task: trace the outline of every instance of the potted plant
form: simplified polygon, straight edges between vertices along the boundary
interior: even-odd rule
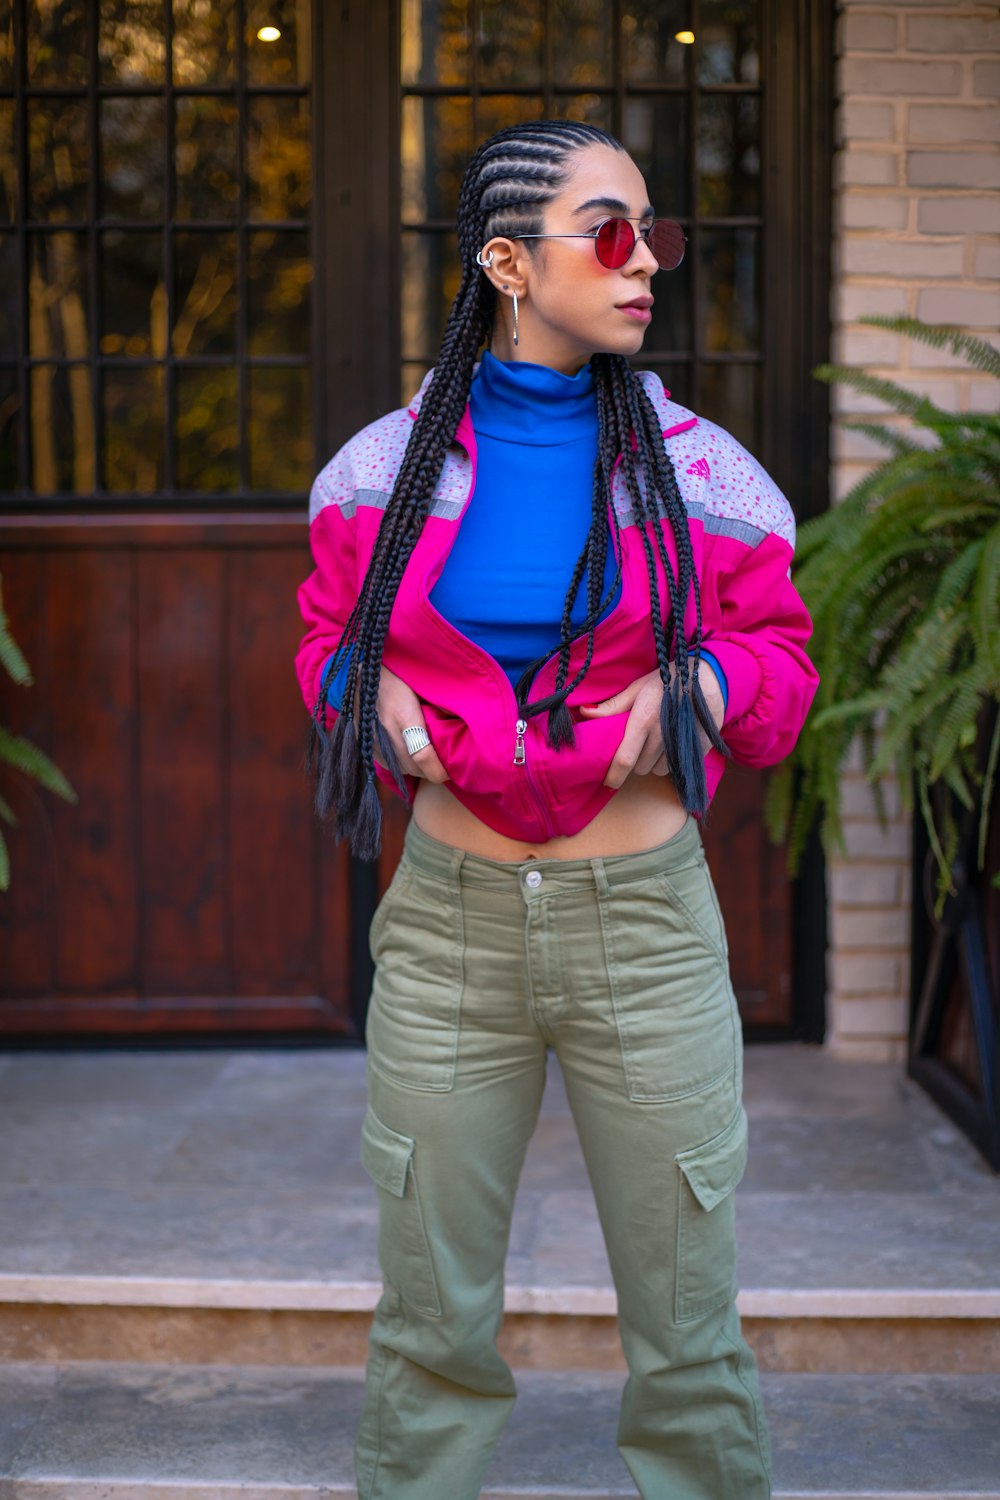
[[[848,423],[885,446],[890,454],[825,514],[802,523],[793,573],[815,624],[808,651],[822,676],[812,710],[793,754],[772,774],[765,797],[764,822],[775,841],[787,838],[789,873],[796,874],[806,839],[816,821],[825,852],[846,851],[839,810],[841,768],[857,735],[881,826],[886,827],[882,776],[895,770],[904,811],[913,815],[915,789],[927,838],[915,840],[908,1073],[928,1090],[1000,1172],[1000,901],[1000,843],[996,794],[1000,732],[1000,413],[949,413],[893,382],[858,369],[826,364],[813,370],[821,381],[840,380],[914,420],[909,432],[872,420]],[[928,325],[910,317],[873,315],[859,320],[949,350],[972,367],[1000,379],[1000,352],[984,341],[948,325]]]

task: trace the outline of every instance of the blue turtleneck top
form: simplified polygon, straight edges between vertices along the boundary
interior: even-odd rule
[[[527,664],[557,648],[566,591],[591,524],[593,477],[599,427],[593,371],[588,362],[574,377],[529,361],[503,362],[485,350],[469,391],[470,412],[478,450],[476,486],[441,574],[430,595],[432,604],[448,621],[499,662],[514,687]],[[586,617],[586,582],[579,588],[570,620],[578,633]],[[615,557],[610,528],[602,594],[604,598],[614,578]],[[329,701],[339,708],[346,672],[346,663],[328,691]],[[726,678],[715,658],[703,648],[700,654],[712,664],[726,698]],[[603,613],[610,613],[620,596],[620,585]]]

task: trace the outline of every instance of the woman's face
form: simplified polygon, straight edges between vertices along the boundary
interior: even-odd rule
[[[627,263],[612,271],[599,264],[592,238],[511,239],[499,236],[488,243],[495,252],[491,278],[498,290],[499,311],[491,349],[498,359],[531,361],[573,374],[597,352],[633,355],[640,349],[650,320],[651,280],[659,265],[645,241],[639,237]],[[596,229],[602,220],[617,215],[630,219],[637,233],[653,216],[644,179],[628,153],[597,143],[571,153],[565,185],[544,210],[543,233],[579,235]],[[516,290],[519,304],[519,344],[513,345],[512,295]]]

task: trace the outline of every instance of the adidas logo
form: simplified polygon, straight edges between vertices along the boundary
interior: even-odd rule
[[[699,477],[710,478],[711,474],[708,462],[704,457],[699,457],[692,465],[687,468],[686,473],[696,475]]]

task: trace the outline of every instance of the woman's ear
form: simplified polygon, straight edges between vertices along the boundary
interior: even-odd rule
[[[523,268],[527,254],[510,238],[495,236],[480,251],[481,260],[489,260],[489,264],[483,267],[484,273],[499,292],[516,295],[523,298],[527,284]]]

